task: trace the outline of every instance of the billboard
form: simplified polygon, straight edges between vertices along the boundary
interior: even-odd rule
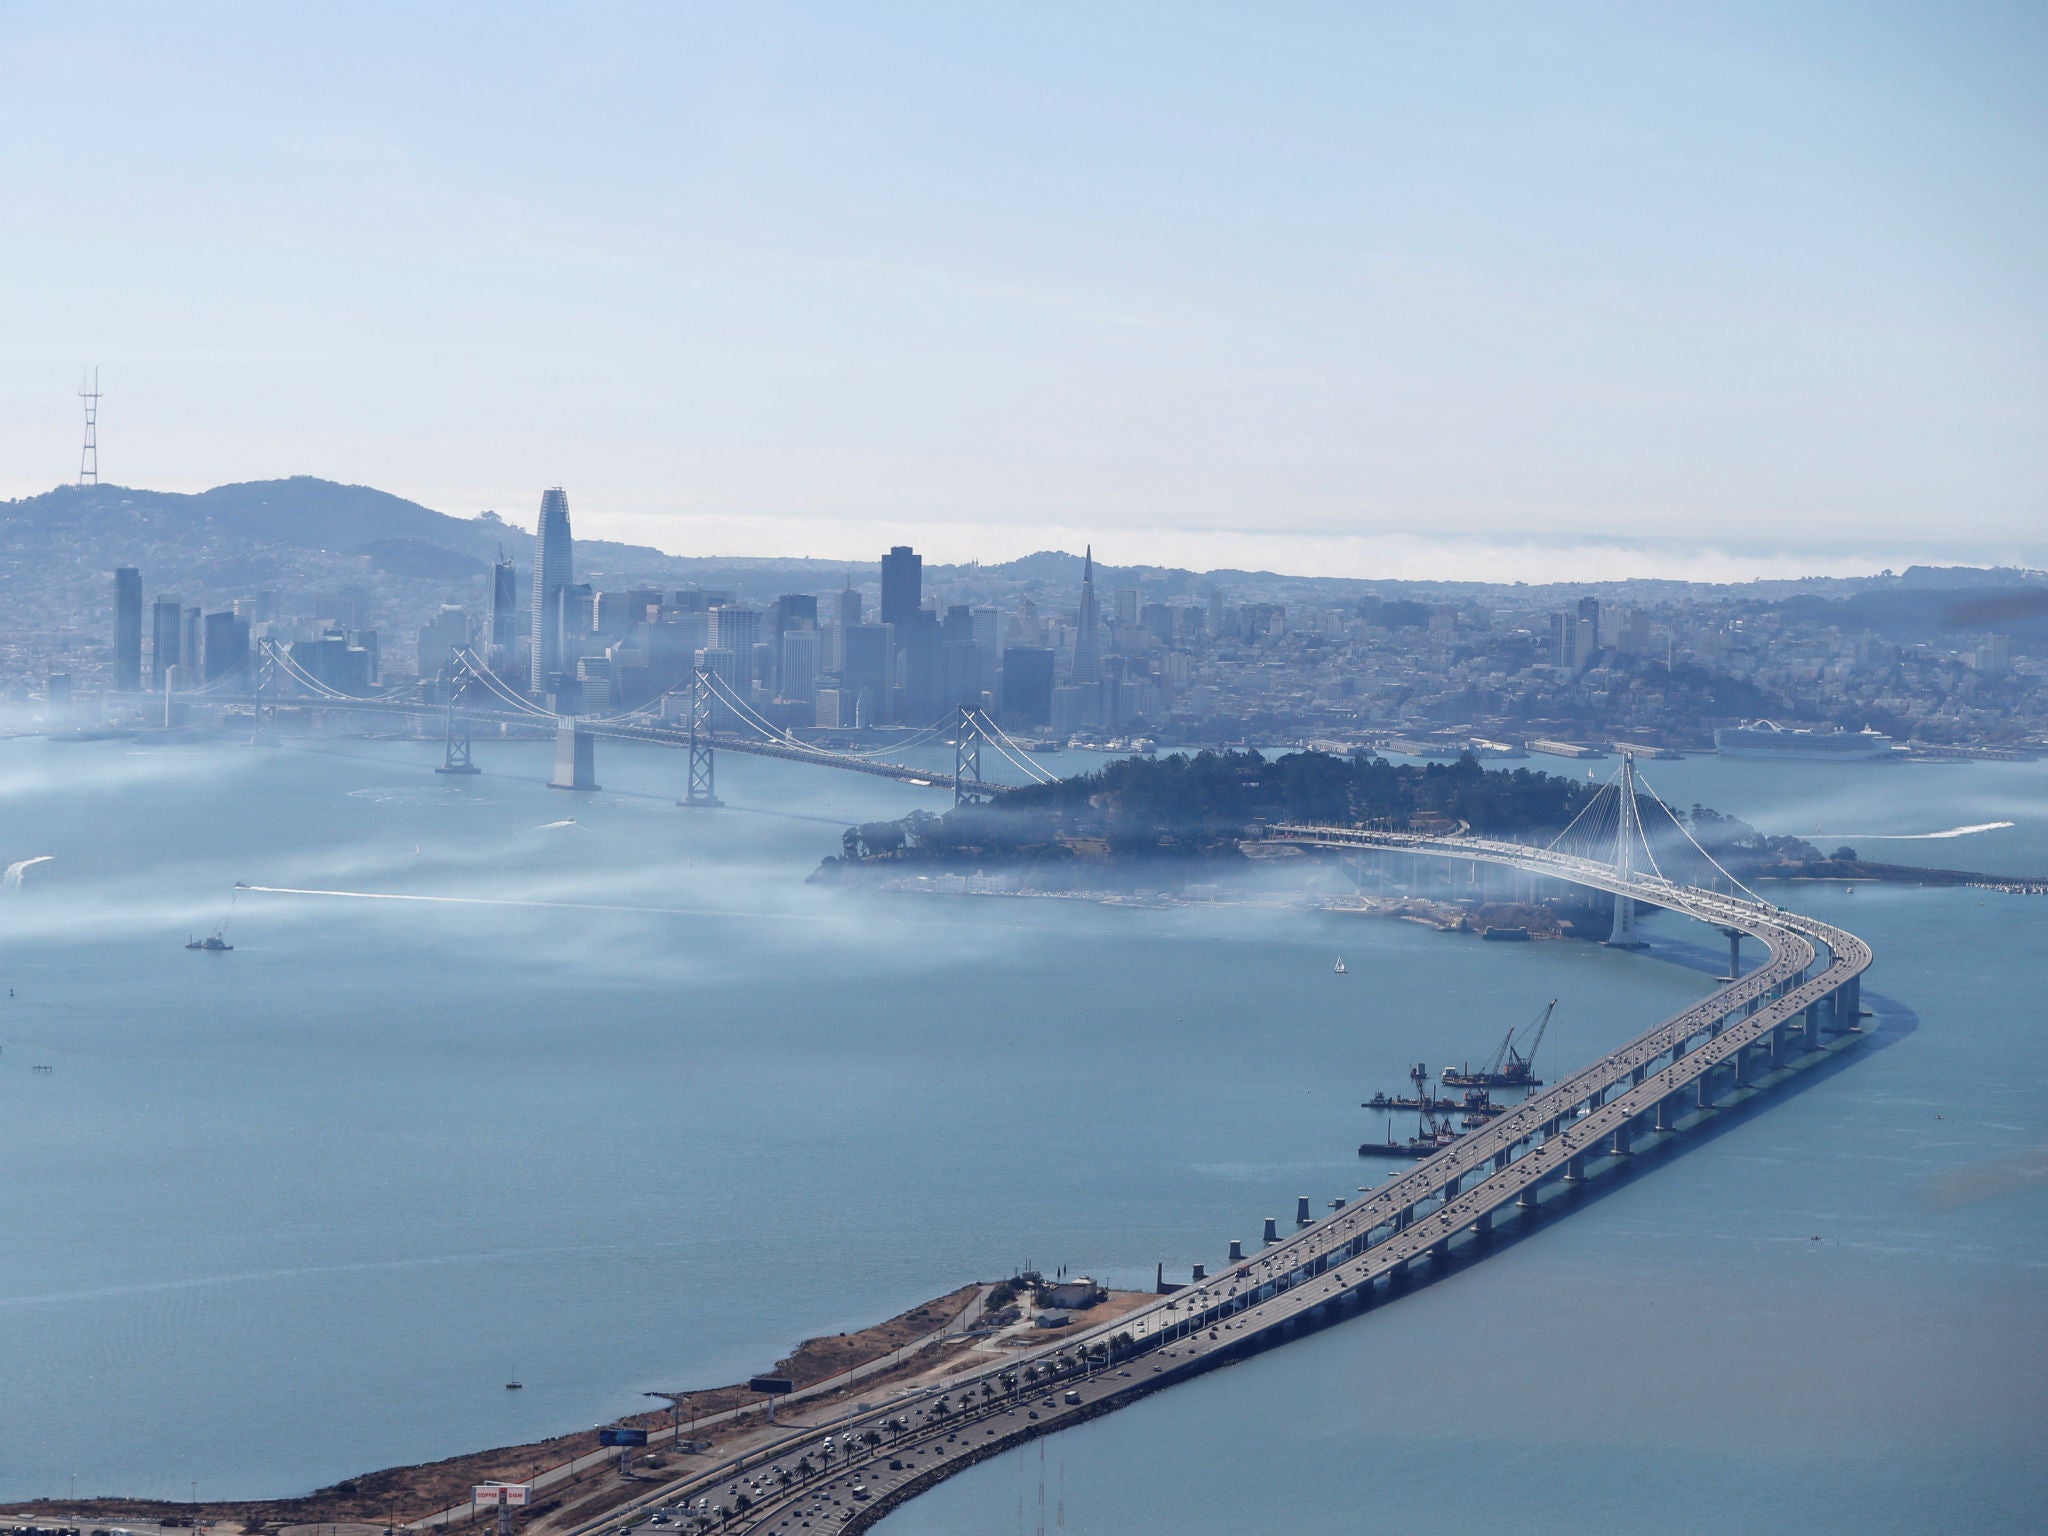
[[[612,1427],[599,1430],[599,1446],[604,1447],[636,1447],[648,1445],[648,1433],[645,1429]]]
[[[473,1485],[472,1498],[474,1503],[481,1505],[527,1506],[530,1500],[530,1485],[499,1484]]]
[[[749,1389],[758,1393],[780,1395],[785,1395],[794,1392],[794,1383],[792,1379],[766,1376],[755,1376],[749,1380]]]

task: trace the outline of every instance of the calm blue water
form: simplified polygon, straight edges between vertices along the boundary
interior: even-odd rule
[[[1139,1283],[1257,1236],[1261,1218],[1356,1189],[1365,1091],[1397,1084],[1405,1062],[1480,1054],[1551,995],[1564,998],[1545,1053],[1584,1058],[1706,989],[1700,973],[1582,945],[1487,946],[1395,922],[1242,909],[1156,912],[1063,903],[848,896],[801,883],[846,823],[945,802],[930,792],[792,764],[722,758],[723,813],[678,811],[676,755],[601,743],[599,795],[550,792],[540,746],[489,745],[481,779],[437,780],[422,744],[342,742],[278,749],[0,743],[0,864],[44,856],[0,900],[0,1322],[0,1497],[102,1492],[252,1496],[300,1491],[366,1468],[556,1432],[641,1406],[643,1390],[715,1383],[766,1366],[802,1335],[848,1327],[1027,1260]],[[2029,1155],[2048,1143],[2039,951],[2048,899],[1803,885],[1792,896],[1876,942],[1874,989],[1917,1010],[1918,1029],[1838,1075],[1444,1284],[1048,1443],[1073,1530],[1452,1529],[1492,1506],[1537,1529],[1659,1522],[1668,1529],[2010,1530],[2043,1494],[2046,1219]],[[1890,770],[1700,760],[1650,766],[1665,794],[1892,858],[2048,872],[2048,769],[2036,764]],[[1014,1529],[1036,1507],[1036,1453],[976,1470],[890,1519],[896,1532]],[[186,954],[181,941],[227,917],[232,881],[340,895],[239,894],[229,957]],[[2003,820],[2017,826],[1945,840],[1869,841]]]

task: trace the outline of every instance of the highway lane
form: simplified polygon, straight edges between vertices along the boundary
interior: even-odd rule
[[[937,1412],[937,1394],[847,1415],[832,1427],[835,1454],[866,1429],[886,1436],[882,1447],[826,1463],[822,1427],[741,1466],[673,1485],[643,1507],[686,1498],[734,1514],[743,1496],[751,1507],[731,1522],[735,1530],[789,1533],[865,1525],[894,1502],[1017,1438],[1076,1422],[1214,1363],[1217,1358],[1329,1307],[1367,1297],[1381,1284],[1398,1285],[1417,1262],[1448,1260],[1452,1242],[1485,1229],[1499,1212],[1540,1197],[1543,1184],[1584,1174],[1592,1160],[1623,1154],[1644,1120],[1688,1095],[1714,1102],[1719,1074],[1733,1068],[1739,1080],[1749,1057],[1774,1038],[1783,1047],[1797,1027],[1801,1054],[1820,1046],[1828,999],[1849,993],[1871,958],[1868,946],[1844,931],[1768,905],[1643,876],[1623,880],[1605,866],[1508,843],[1281,827],[1278,836],[1325,846],[1374,847],[1496,862],[1645,899],[1720,927],[1736,927],[1765,944],[1767,962],[1374,1190],[1219,1274],[1073,1339],[964,1376],[946,1398],[967,1394],[966,1411]],[[1688,1104],[1666,1126],[1693,1112]]]

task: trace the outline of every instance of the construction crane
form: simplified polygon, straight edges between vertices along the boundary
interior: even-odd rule
[[[1533,1063],[1558,1000],[1553,997],[1535,1019],[1520,1031],[1530,1042],[1526,1054],[1516,1050],[1513,1043],[1518,1030],[1512,1027],[1491,1059],[1477,1072],[1468,1067],[1444,1069],[1440,1079],[1445,1085],[1472,1088],[1514,1087],[1531,1088],[1543,1086],[1541,1080],[1534,1075]]]

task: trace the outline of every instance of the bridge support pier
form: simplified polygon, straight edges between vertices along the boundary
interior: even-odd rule
[[[1738,1090],[1749,1087],[1747,1060],[1750,1047],[1744,1045],[1732,1053],[1731,1060],[1734,1076],[1733,1087]]]
[[[1532,1211],[1538,1204],[1540,1180],[1533,1180],[1518,1193],[1515,1203],[1518,1208]]]
[[[1310,1200],[1307,1195],[1298,1196],[1297,1203],[1296,1225],[1304,1227],[1313,1223],[1313,1218],[1310,1209]]]
[[[1710,1067],[1696,1079],[1696,1107],[1702,1110],[1710,1108],[1714,1102],[1713,1081],[1717,1068]]]
[[[1277,1230],[1277,1218],[1268,1217],[1264,1219],[1263,1242],[1268,1245],[1275,1244],[1279,1241]]]
[[[594,777],[594,737],[576,727],[573,722],[564,722],[558,729],[554,775],[549,787],[577,791],[595,791],[598,787]]]
[[[435,770],[437,774],[462,776],[475,775],[481,771],[472,762],[471,730],[467,718],[458,722],[454,702],[451,701],[447,715],[445,733],[444,763]]]
[[[1771,1063],[1774,1067],[1782,1066],[1786,1056],[1787,1025],[1781,1022],[1769,1032],[1769,1047]]]
[[[1234,1239],[1229,1242],[1227,1261],[1231,1263],[1241,1262],[1245,1258],[1242,1240]]]
[[[1827,1011],[1825,1000],[1817,1000],[1804,1009],[1803,1026],[1806,1046],[1810,1049],[1818,1048],[1822,1042],[1824,1027],[1824,1018]]]
[[[1632,1156],[1632,1135],[1633,1119],[1631,1118],[1616,1128],[1612,1134],[1610,1145],[1611,1156]]]
[[[1655,1131],[1662,1133],[1670,1133],[1674,1128],[1675,1115],[1674,1108],[1675,1095],[1668,1094],[1658,1100],[1655,1123]]]
[[[1574,1155],[1566,1160],[1563,1181],[1572,1184],[1583,1182],[1583,1160],[1582,1155]]]
[[[1731,981],[1738,979],[1741,974],[1741,960],[1740,951],[1742,930],[1730,927],[1722,930],[1729,942],[1729,950],[1730,958],[1728,972],[1724,980]]]
[[[1493,1232],[1493,1211],[1489,1209],[1478,1216],[1475,1220],[1473,1230],[1478,1234],[1485,1237]]]

